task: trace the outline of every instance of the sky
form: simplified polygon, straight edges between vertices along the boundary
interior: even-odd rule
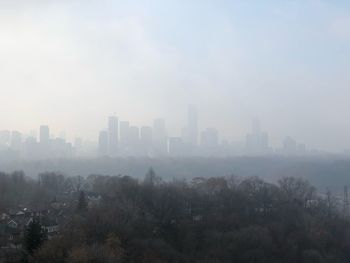
[[[264,130],[268,131],[272,145],[278,146],[285,136],[290,136],[312,148],[334,151],[350,148],[350,122],[348,118],[350,111],[350,5],[350,1],[292,0],[241,1],[229,0],[151,0],[147,1],[91,0],[0,0],[0,129],[30,131],[42,124],[47,124],[55,134],[64,130],[70,139],[78,136],[96,141],[99,131],[107,126],[107,116],[115,114],[122,120],[128,120],[137,125],[151,125],[154,118],[162,117],[166,119],[169,133],[174,136],[179,134],[181,127],[185,125],[187,104],[195,104],[198,110],[200,128],[215,127],[220,131],[221,136],[234,141],[244,140],[245,135],[251,128],[251,120],[259,117]]]

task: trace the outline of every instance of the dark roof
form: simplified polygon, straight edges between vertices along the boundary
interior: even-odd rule
[[[40,223],[41,221],[41,225],[44,227],[57,226],[58,224],[56,218],[51,217],[47,216],[43,217],[42,216]]]

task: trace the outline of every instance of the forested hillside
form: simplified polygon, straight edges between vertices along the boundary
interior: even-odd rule
[[[250,262],[291,262],[350,262],[350,222],[348,218],[348,203],[337,200],[330,193],[325,196],[319,195],[314,187],[305,180],[291,177],[282,178],[277,184],[271,184],[255,177],[242,179],[234,176],[213,178],[196,178],[190,181],[180,181],[164,182],[151,168],[141,181],[128,176],[110,176],[94,175],[86,178],[78,177],[67,177],[57,174],[41,174],[37,180],[29,179],[23,173],[0,174],[0,188],[1,236],[2,244],[0,262],[71,262]],[[31,220],[22,227],[23,234],[18,234],[17,245],[8,235],[8,230],[15,225],[11,221],[22,222],[24,217]],[[48,219],[56,222],[49,225]]]

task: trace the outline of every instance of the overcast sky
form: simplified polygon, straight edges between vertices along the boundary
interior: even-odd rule
[[[56,134],[63,130],[71,137],[80,136],[90,139],[97,138],[98,131],[106,127],[106,117],[114,113],[122,120],[129,120],[138,125],[150,125],[155,117],[164,117],[167,121],[171,135],[177,135],[184,124],[187,104],[196,104],[199,112],[201,129],[215,125],[220,131],[221,135],[233,140],[243,140],[253,118],[258,117],[269,134],[273,145],[277,145],[287,134],[315,149],[341,150],[350,146],[350,1],[328,1],[314,0],[286,1],[182,0],[119,1],[115,0],[0,0],[0,129],[27,131],[35,129],[41,124],[48,124]]]

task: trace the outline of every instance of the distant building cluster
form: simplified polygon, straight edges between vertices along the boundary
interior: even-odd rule
[[[99,132],[97,142],[84,141],[80,138],[76,138],[73,143],[66,140],[64,132],[58,136],[51,135],[49,126],[45,125],[40,126],[38,137],[35,131],[25,135],[17,131],[0,130],[0,161],[8,161],[21,159],[26,160],[63,159],[82,157],[196,157],[207,157],[254,156],[277,155],[294,156],[310,154],[304,144],[300,144],[290,137],[285,138],[280,148],[275,149],[270,146],[268,133],[262,130],[259,120],[254,120],[251,131],[246,136],[245,141],[239,142],[231,142],[221,139],[218,130],[214,127],[199,130],[197,109],[193,106],[188,106],[187,123],[178,136],[169,135],[165,120],[160,118],[154,120],[153,125],[138,127],[125,120],[121,120],[115,116],[109,116],[106,129]]]
[[[72,144],[67,142],[63,134],[58,137],[51,137],[49,126],[43,125],[39,128],[39,139],[34,132],[25,135],[17,131],[0,131],[0,160],[9,160],[18,158],[28,160],[33,160],[55,158],[68,158],[73,156]]]
[[[287,137],[279,149],[273,149],[269,144],[269,137],[267,132],[261,131],[259,120],[254,120],[251,132],[247,134],[245,142],[237,143],[231,143],[226,140],[220,140],[219,131],[215,128],[209,128],[199,131],[198,124],[198,114],[196,108],[192,105],[188,107],[187,125],[181,131],[180,136],[170,136],[167,131],[166,124],[164,119],[155,119],[152,126],[147,126],[139,127],[131,125],[128,121],[120,120],[115,116],[108,117],[108,127],[100,132],[98,140],[98,156],[121,157],[131,156],[154,157],[223,157],[243,155],[253,156],[270,155],[277,154],[290,156],[307,154],[305,145],[296,143],[291,137]]]

